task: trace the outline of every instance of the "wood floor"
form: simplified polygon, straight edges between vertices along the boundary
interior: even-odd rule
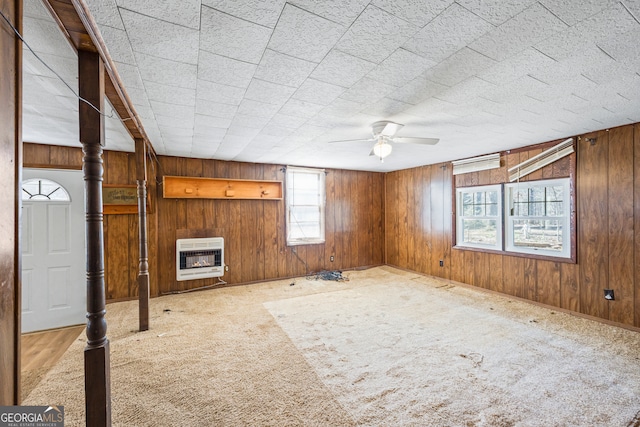
[[[85,325],[80,325],[64,328],[31,333],[23,334],[21,340],[21,363],[22,385],[22,393],[23,399],[35,387],[49,370],[60,358],[68,348],[80,335],[85,330]]]

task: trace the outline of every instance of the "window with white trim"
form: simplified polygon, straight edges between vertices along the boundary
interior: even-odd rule
[[[502,208],[501,185],[484,186],[460,188],[456,188],[456,204],[457,220],[456,235],[456,246],[502,250]]]
[[[517,252],[558,257],[570,258],[571,254],[570,234],[570,182],[568,178],[521,182],[505,184],[505,250],[511,252]]]
[[[286,176],[286,223],[287,245],[292,246],[297,245],[325,243],[325,171],[321,169],[313,169],[294,167],[287,167]]]
[[[56,182],[42,178],[26,179],[22,184],[22,200],[35,201],[64,201],[68,202],[71,201],[70,195],[64,187]]]

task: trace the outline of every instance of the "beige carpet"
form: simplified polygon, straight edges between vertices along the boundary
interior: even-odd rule
[[[114,426],[583,426],[640,426],[640,333],[605,325],[435,279],[384,267],[361,271],[347,272],[348,282],[318,281],[303,278],[168,296],[152,300],[151,331],[137,333],[137,302],[110,304],[107,317],[111,344],[112,413]],[[66,426],[84,425],[83,341],[75,343],[22,404],[65,406]]]

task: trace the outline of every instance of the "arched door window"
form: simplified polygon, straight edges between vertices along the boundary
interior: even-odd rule
[[[56,182],[47,179],[39,178],[34,178],[23,181],[22,188],[22,201],[65,201],[70,202],[71,200],[70,195],[64,187]]]

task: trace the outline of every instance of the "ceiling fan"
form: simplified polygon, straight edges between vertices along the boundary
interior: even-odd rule
[[[372,134],[372,138],[364,139],[330,141],[331,143],[342,142],[375,142],[369,155],[379,157],[381,162],[391,153],[393,147],[390,143],[409,143],[427,145],[436,145],[440,139],[436,138],[412,137],[396,137],[397,132],[405,125],[389,121],[379,121],[371,124]]]

